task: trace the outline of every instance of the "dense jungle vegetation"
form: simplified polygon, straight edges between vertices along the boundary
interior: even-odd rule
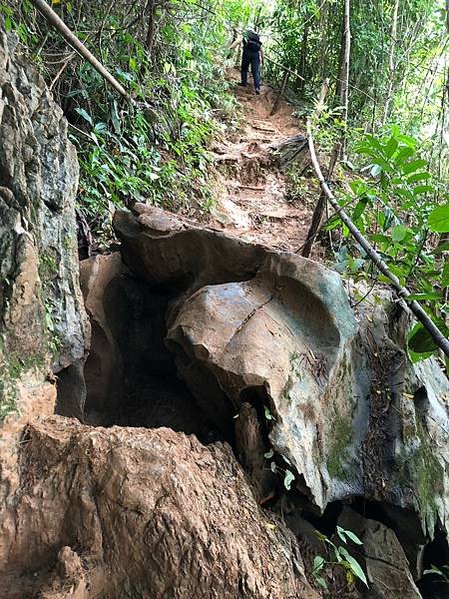
[[[210,140],[232,128],[240,115],[226,79],[226,70],[236,63],[237,57],[228,46],[250,25],[258,29],[265,48],[264,80],[277,87],[286,82],[288,100],[295,105],[299,118],[309,118],[325,165],[327,152],[337,151],[341,162],[334,175],[333,189],[339,201],[403,285],[408,286],[447,337],[449,284],[448,99],[449,95],[448,8],[444,0],[324,0],[259,2],[255,0],[147,0],[94,3],[83,0],[53,0],[52,6],[66,24],[120,82],[135,101],[132,107],[46,23],[31,1],[0,3],[7,27],[17,33],[25,52],[36,62],[69,121],[71,137],[77,147],[81,168],[78,207],[100,240],[107,234],[112,209],[143,199],[180,212],[207,211],[214,202],[209,183],[210,157],[207,150]],[[341,229],[337,240],[329,249],[329,261],[347,276],[366,279],[369,287],[382,278],[337,215],[328,214],[324,230]],[[437,346],[420,324],[416,326],[409,339],[413,358],[427,357]],[[315,176],[310,170],[303,179]]]

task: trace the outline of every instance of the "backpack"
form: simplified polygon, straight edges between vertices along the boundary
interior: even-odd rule
[[[262,44],[260,40],[259,35],[255,33],[252,33],[248,38],[246,42],[245,46],[249,51],[254,52],[259,52],[261,48]]]

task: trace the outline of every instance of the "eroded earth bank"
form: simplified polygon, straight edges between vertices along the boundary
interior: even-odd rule
[[[78,170],[75,152],[67,137],[67,124],[38,73],[16,53],[13,40],[0,33],[0,172],[1,368],[0,596],[7,598],[215,598],[426,597],[448,596],[443,581],[423,571],[448,564],[449,383],[434,359],[412,366],[404,348],[409,319],[386,291],[352,309],[341,277],[322,265],[286,251],[264,247],[228,232],[206,227],[143,204],[115,213],[114,224],[121,251],[77,262],[75,207]],[[314,556],[326,552],[314,530],[334,539],[337,525],[358,534],[364,545],[347,544],[348,549],[366,573],[369,589],[359,582],[349,587],[338,568],[328,568],[329,591],[320,590],[313,575]]]

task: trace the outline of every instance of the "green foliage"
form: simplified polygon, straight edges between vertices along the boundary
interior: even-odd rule
[[[291,467],[292,465],[289,459],[284,456],[280,456],[284,464],[281,466],[274,461],[274,450],[272,449],[265,453],[263,457],[270,461],[270,468],[272,472],[280,474],[283,478],[283,485],[287,491],[291,490],[292,484],[296,479],[296,476],[290,469],[285,467],[286,464]]]
[[[364,585],[368,586],[366,576],[362,568],[358,562],[348,551],[345,547],[334,543],[325,535],[316,531],[317,536],[323,543],[327,551],[328,555],[327,559],[319,555],[315,556],[312,574],[317,585],[325,590],[329,587],[325,577],[326,569],[336,567],[341,569],[345,572],[348,588],[351,589],[354,585],[356,579],[360,580]],[[356,534],[337,525],[336,531],[339,538],[346,544],[350,541],[357,545],[362,545],[362,543]]]
[[[146,201],[174,209],[189,210],[193,208],[208,209],[212,201],[206,175],[210,162],[207,145],[226,123],[233,123],[236,102],[229,93],[224,74],[230,31],[252,14],[253,6],[249,0],[231,0],[221,7],[208,0],[201,4],[183,0],[174,0],[151,11],[150,4],[143,0],[133,3],[122,0],[109,6],[77,0],[70,3],[61,3],[54,7],[72,30],[118,79],[135,101],[135,107],[131,108],[90,65],[73,53],[30,4],[15,2],[0,5],[8,20],[8,27],[19,33],[24,48],[40,67],[70,123],[70,135],[77,147],[81,168],[78,204],[97,233],[108,230],[112,208],[132,205],[135,201]],[[52,57],[56,54],[63,57],[55,63]],[[27,35],[20,35],[20,28],[25,28]]]
[[[413,0],[400,4],[395,35],[392,39],[392,30],[395,0],[367,2],[352,0],[350,17],[352,34],[350,68],[350,116],[352,124],[374,132],[389,119],[408,127],[413,134],[432,122],[440,110],[440,101],[445,85],[443,58],[445,49],[445,19],[444,0]],[[271,21],[274,39],[270,47],[278,62],[293,68],[300,77],[290,77],[290,88],[309,104],[317,97],[323,81],[328,78],[330,83],[327,101],[331,107],[337,106],[339,101],[342,36],[343,2],[339,0],[309,0],[295,4],[287,0],[278,0]],[[281,68],[274,66],[271,75],[279,81],[282,77]],[[389,62],[393,47],[393,72]],[[416,98],[422,96],[426,109]]]
[[[428,169],[428,162],[422,158],[418,142],[415,138],[402,134],[398,127],[392,127],[388,134],[380,136],[366,135],[355,149],[365,163],[361,171],[365,177],[352,180],[350,187],[352,192],[340,194],[340,201],[356,225],[376,249],[403,286],[407,286],[412,292],[411,298],[422,302],[429,314],[444,332],[448,331],[445,321],[447,313],[447,290],[449,282],[449,267],[444,256],[445,250],[437,233],[444,232],[448,224],[445,204],[435,207],[436,202],[447,197],[441,185]],[[361,248],[351,241],[348,230],[343,226],[344,267],[351,275],[369,280],[372,275],[371,265]],[[413,359],[425,358],[437,348],[422,325],[418,325],[410,332],[409,345]],[[334,228],[340,221],[337,215],[328,224],[328,228]],[[388,282],[382,275],[378,280]]]

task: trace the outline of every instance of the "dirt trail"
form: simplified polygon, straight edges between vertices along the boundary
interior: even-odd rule
[[[269,150],[269,146],[291,136],[304,132],[298,120],[293,117],[293,108],[282,101],[275,116],[269,115],[276,98],[276,92],[269,86],[262,86],[261,94],[256,96],[251,81],[247,88],[238,87],[239,71],[231,71],[229,78],[235,86],[235,94],[242,108],[243,118],[241,128],[230,138],[222,140],[213,147],[216,167],[219,173],[216,192],[217,204],[212,210],[213,226],[245,240],[259,243],[273,248],[295,252],[303,245],[306,236],[312,213],[312,200],[306,196],[300,200],[292,201],[289,197],[285,176],[273,162],[273,155]]]

